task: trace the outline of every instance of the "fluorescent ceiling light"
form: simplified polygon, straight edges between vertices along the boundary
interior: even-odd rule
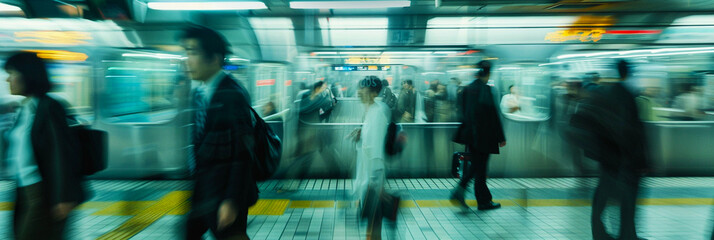
[[[411,5],[411,1],[291,1],[290,4],[290,8],[297,9],[348,9],[371,8],[385,8],[408,7]]]
[[[167,54],[162,54],[156,53],[158,54],[146,53],[125,53],[121,55],[124,57],[145,57],[149,58],[166,59],[180,59],[183,57],[179,55]]]
[[[336,52],[312,52],[316,55],[335,55],[339,53]]]
[[[711,51],[701,51],[681,52],[664,53],[656,54],[647,54],[639,55],[623,56],[619,56],[609,57],[612,58],[630,58],[643,57],[662,56],[682,55],[697,54],[707,53],[711,53],[714,52],[714,51],[709,50]]]
[[[242,1],[240,2],[234,1],[230,2],[148,2],[148,8],[156,10],[203,10],[207,11],[214,10],[240,10],[263,9],[267,9],[267,6],[263,2],[257,1]]]
[[[446,71],[449,72],[464,72],[477,71],[480,69],[476,68],[466,68],[462,69],[459,69]]]
[[[416,55],[427,54],[431,54],[431,52],[429,51],[415,51],[411,52],[384,52],[384,54],[392,54],[409,55]]]
[[[340,52],[340,54],[345,55],[370,55],[381,54],[381,52]]]
[[[435,51],[434,54],[456,54],[459,52],[455,51]]]
[[[229,58],[229,61],[250,61],[247,59],[241,58],[231,57],[233,58]]]
[[[13,12],[22,11],[22,9],[16,6],[3,3],[0,3],[0,12]]]

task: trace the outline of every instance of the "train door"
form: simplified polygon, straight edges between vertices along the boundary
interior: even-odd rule
[[[98,118],[94,126],[109,133],[109,157],[108,168],[95,176],[100,177],[125,178],[145,178],[149,177],[174,178],[183,176],[187,173],[186,161],[189,148],[190,117],[193,112],[189,107],[189,95],[191,84],[181,71],[180,56],[150,52],[141,52],[118,50],[111,50],[97,66],[101,71],[96,82]]]

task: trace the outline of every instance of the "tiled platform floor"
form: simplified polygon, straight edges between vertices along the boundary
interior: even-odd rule
[[[463,213],[446,200],[456,179],[392,179],[387,187],[403,196],[399,219],[395,224],[387,223],[383,235],[385,239],[590,239],[590,198],[597,179],[553,178],[541,179],[490,179],[489,184],[495,199],[505,205],[502,209],[484,212],[475,210]],[[93,181],[89,184],[94,193],[94,198],[73,213],[68,234],[69,239],[180,239],[180,230],[190,183],[185,181]],[[253,239],[364,239],[366,224],[359,220],[351,199],[351,180],[317,179],[286,183],[297,191],[281,192],[276,189],[284,183],[269,181],[261,184],[261,201],[252,209],[249,218],[248,234]],[[714,178],[645,178],[636,220],[640,236],[650,239],[710,239],[714,226]],[[14,183],[0,180],[0,220],[0,239],[9,238]],[[618,220],[617,208],[613,206],[606,211],[606,225],[616,228]],[[476,204],[472,199],[468,204]]]

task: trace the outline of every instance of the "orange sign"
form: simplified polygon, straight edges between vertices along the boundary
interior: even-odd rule
[[[265,80],[257,80],[256,83],[257,86],[270,86],[275,85],[275,79],[267,79]]]
[[[67,61],[85,61],[88,57],[86,54],[78,52],[74,52],[62,50],[26,50],[24,51],[37,53],[37,57],[50,60]]]
[[[545,40],[556,42],[574,41],[577,40],[581,42],[597,42],[602,39],[602,35],[608,31],[604,28],[583,28],[581,29],[572,29],[564,30],[548,33],[545,38]]]

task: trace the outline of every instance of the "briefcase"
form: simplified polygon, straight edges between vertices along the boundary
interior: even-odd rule
[[[452,157],[452,167],[451,172],[453,177],[458,178],[459,178],[463,177],[464,169],[469,169],[471,164],[471,153],[463,152],[454,152],[453,156]]]

